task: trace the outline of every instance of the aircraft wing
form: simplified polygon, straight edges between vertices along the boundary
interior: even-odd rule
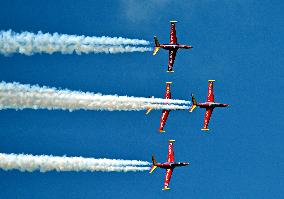
[[[166,82],[166,88],[165,95],[165,99],[171,99],[171,90],[170,85],[173,83],[171,82]]]
[[[170,24],[171,22],[170,33],[170,44],[177,44],[177,40],[176,33],[175,25],[176,21],[171,21]]]
[[[207,102],[214,102],[214,95],[213,82],[216,80],[208,80],[208,89]]]
[[[166,123],[170,110],[163,110],[162,113],[160,121],[160,126],[159,131],[161,132],[165,132],[164,129],[164,127]]]
[[[173,170],[174,169],[170,168],[166,170],[166,174],[164,183],[164,187],[163,190],[167,190],[171,189],[168,187],[170,182]]]
[[[168,68],[168,72],[173,72],[173,67],[176,55],[177,50],[169,50],[169,55]]]
[[[209,130],[208,127],[209,122],[213,111],[213,108],[206,108],[206,110],[204,120],[204,125],[202,129],[200,130]]]
[[[174,149],[173,144],[174,140],[169,140],[168,151],[167,162],[174,162]]]
[[[159,131],[161,132],[165,132],[164,129],[164,127],[166,123],[170,110],[163,110],[162,113],[160,121],[160,126]],[[170,85],[173,83],[171,82],[166,82],[166,88],[165,95],[165,99],[171,99],[171,92]]]

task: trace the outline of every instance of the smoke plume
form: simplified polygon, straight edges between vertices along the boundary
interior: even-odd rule
[[[0,153],[0,168],[7,171],[10,170],[18,170],[24,172],[26,171],[31,172],[36,171],[45,172],[54,170],[59,172],[64,171],[87,171],[94,172],[98,171],[109,172],[118,172],[141,171],[145,171],[149,170],[149,162],[136,160],[127,160],[105,159],[100,159],[77,157],[56,156],[38,155],[14,154],[10,154]]]
[[[117,53],[140,52],[144,52],[153,50],[147,45],[151,44],[145,40],[123,38],[121,37],[104,37],[106,36],[98,37],[81,36],[53,33],[54,34],[40,32],[40,31],[36,34],[28,32],[17,33],[10,30],[7,31],[0,31],[0,54],[9,55],[14,53],[18,53],[26,55],[32,55],[36,53],[46,53],[51,54],[57,52],[64,54],[70,54],[75,53],[79,54],[86,53],[110,53],[112,54]]]
[[[71,91],[66,89],[64,90],[59,90],[55,88],[52,88],[27,85],[16,83],[12,83],[0,82],[0,109],[23,109],[27,108],[34,109],[43,109],[54,110],[56,109],[73,111],[81,109],[86,110],[103,110],[112,111],[116,110],[123,111],[136,111],[145,110],[149,108],[154,109],[166,109],[170,110],[177,109],[182,110],[190,108],[185,105],[177,105],[182,103],[190,105],[189,101],[179,100],[148,98],[130,97],[126,96],[108,95],[96,94],[89,92]]]

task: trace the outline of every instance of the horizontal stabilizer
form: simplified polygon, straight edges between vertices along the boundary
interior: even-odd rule
[[[147,115],[154,109],[150,108],[147,108],[147,110],[145,114]]]
[[[173,142],[175,142],[175,140],[167,140],[172,143]]]
[[[156,55],[160,48],[161,47],[155,47],[153,54],[154,55]]]
[[[189,112],[193,112],[193,111],[196,107],[196,105],[192,105],[192,106],[189,111]]]
[[[153,165],[149,173],[151,173],[158,167]]]
[[[203,128],[200,130],[205,131],[209,131],[209,128]]]
[[[215,82],[215,80],[208,80],[208,82]]]
[[[175,72],[172,70],[170,70],[172,71],[167,70],[166,72],[171,73]]]
[[[169,187],[165,187],[161,190],[170,190],[170,188]]]
[[[170,23],[177,23],[179,21],[173,20],[171,20]]]
[[[160,133],[164,133],[166,131],[164,130],[159,129],[159,131]]]
[[[153,109],[151,108],[147,108],[146,113],[147,116]],[[154,96],[149,96],[149,98],[154,98]]]
[[[166,82],[166,84],[172,84],[172,82]]]

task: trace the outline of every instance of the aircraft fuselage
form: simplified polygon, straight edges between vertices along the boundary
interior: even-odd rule
[[[164,163],[157,163],[156,165],[157,167],[165,169],[178,167],[190,165],[189,164],[188,162],[166,162]]]
[[[201,108],[208,108],[223,107],[227,107],[228,105],[229,104],[225,104],[214,102],[207,102],[203,103],[198,103],[197,106],[199,106]]]
[[[188,49],[192,48],[192,46],[177,44],[160,44],[160,46],[158,47],[160,47],[167,50],[178,50],[179,48]]]

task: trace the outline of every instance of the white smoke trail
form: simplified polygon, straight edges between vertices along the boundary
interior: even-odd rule
[[[167,110],[178,109],[182,110],[190,108],[188,106],[182,105],[176,105],[176,101],[181,104],[182,100],[174,100],[156,99],[129,97],[125,96],[121,97],[116,95],[104,95],[87,92],[88,93],[83,92],[66,90],[58,90],[53,88],[25,85],[17,83],[10,83],[0,82],[0,109],[22,109],[26,108],[37,109],[58,109],[71,111],[80,109],[89,110],[105,110],[112,111],[116,110],[133,111],[146,110],[147,108],[158,109],[169,109]]]
[[[111,53],[142,52],[150,51],[153,50],[149,47],[142,47],[139,45],[149,45],[150,43],[145,40],[134,39],[130,39],[119,37],[114,37],[114,38],[102,36],[103,37],[95,37],[83,36],[60,34],[56,33],[52,34],[39,32],[36,34],[28,32],[17,33],[10,30],[8,31],[0,31],[0,54],[7,55],[15,53],[18,53],[26,55],[31,55],[35,53],[46,53],[51,54],[56,52],[60,52],[64,54],[71,54],[74,52],[78,54],[87,53]]]
[[[26,171],[31,172],[36,171],[45,172],[54,170],[59,171],[88,171],[93,172],[98,171],[113,172],[111,171],[117,172],[140,171],[146,171],[150,168],[145,166],[150,165],[150,163],[145,161],[131,160],[100,159],[89,158],[77,157],[66,157],[41,155],[39,156],[35,155],[17,154],[8,154],[0,153],[0,168],[4,170],[11,170],[15,169],[23,172]]]

